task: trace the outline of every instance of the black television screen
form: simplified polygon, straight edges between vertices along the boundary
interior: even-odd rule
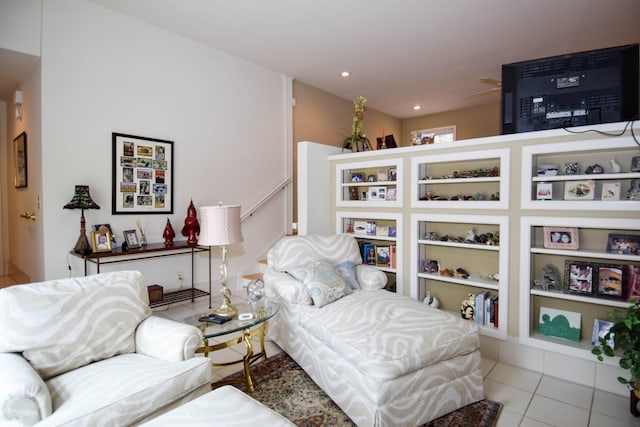
[[[502,66],[502,110],[501,133],[505,134],[624,121],[638,119],[639,93],[639,44],[634,44],[507,64]]]

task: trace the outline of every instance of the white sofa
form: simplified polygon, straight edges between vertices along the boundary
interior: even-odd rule
[[[201,332],[195,327],[151,315],[146,284],[141,272],[123,271],[14,286],[0,290],[0,425],[75,426],[117,426],[130,425],[155,416],[211,390],[212,367],[209,358],[194,357],[195,349],[201,345]]]
[[[281,304],[281,312],[270,321],[270,335],[307,373],[358,426],[411,426],[420,425],[483,398],[483,388],[478,327],[472,322],[461,319],[459,315],[438,310],[408,297],[394,294],[382,289],[386,283],[386,275],[373,267],[363,264],[357,242],[350,235],[331,236],[294,236],[282,238],[268,253],[268,264],[264,277],[268,297]]]

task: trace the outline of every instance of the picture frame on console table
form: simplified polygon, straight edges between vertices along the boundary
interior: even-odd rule
[[[116,133],[112,133],[112,214],[173,214],[173,141]]]

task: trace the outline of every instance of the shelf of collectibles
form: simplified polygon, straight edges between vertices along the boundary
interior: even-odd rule
[[[387,274],[388,280],[387,289],[402,294],[402,246],[397,244],[397,236],[401,236],[402,230],[402,214],[375,212],[351,212],[337,211],[336,216],[336,233],[348,234],[356,238],[360,247],[363,263],[374,266]]]
[[[630,297],[640,298],[640,219],[569,217],[543,217],[523,216],[521,220],[520,334],[521,341],[528,345],[592,360],[593,356],[590,351],[597,336],[607,324],[608,313],[617,308],[628,307]]]
[[[601,210],[620,210],[627,211],[640,210],[640,147],[631,135],[590,140],[526,146],[522,148],[522,178],[521,205],[523,209]]]
[[[385,159],[381,160],[341,163],[336,166],[336,181],[338,187],[336,193],[336,206],[345,207],[401,207],[403,202],[402,193],[402,159]]]
[[[508,323],[508,276],[509,216],[424,214],[414,213],[411,217],[411,296],[420,300],[436,297],[440,302],[440,308],[454,312],[459,312],[461,316],[479,324],[484,335],[502,339],[507,339]]]
[[[411,206],[418,208],[507,209],[509,205],[510,149],[474,150],[416,157],[412,158],[411,175]]]

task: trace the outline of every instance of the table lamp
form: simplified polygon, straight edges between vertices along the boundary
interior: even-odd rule
[[[200,231],[198,244],[205,246],[221,246],[222,252],[222,259],[220,267],[221,277],[221,283],[222,305],[213,311],[214,314],[233,317],[237,312],[237,309],[230,304],[231,293],[227,286],[227,246],[231,244],[238,243],[243,241],[241,230],[240,209],[240,205],[228,206],[223,206],[221,201],[218,206],[199,207],[200,227]],[[209,273],[211,278],[211,249],[210,247],[209,258]]]
[[[89,191],[89,186],[85,185],[76,185],[74,195],[70,202],[65,205],[63,209],[81,209],[80,230],[80,234],[75,246],[73,249],[76,253],[83,255],[87,255],[91,253],[92,249],[87,237],[85,227],[86,223],[84,215],[84,209],[100,209],[100,206],[95,203],[91,198]]]

